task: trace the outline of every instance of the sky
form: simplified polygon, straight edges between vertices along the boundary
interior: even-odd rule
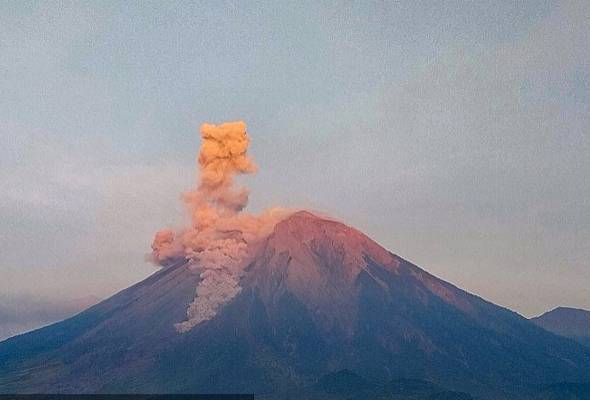
[[[195,158],[199,145],[198,127],[205,122],[246,121],[252,141],[250,152],[261,170],[242,181],[252,189],[250,211],[278,205],[322,211],[362,230],[386,248],[460,287],[529,317],[559,306],[590,308],[590,1],[445,2],[306,2],[219,1],[191,2],[45,2],[5,1],[0,3],[0,186],[0,312],[26,317],[42,304],[70,310],[73,303],[87,304],[89,298],[105,298],[156,271],[154,266],[144,261],[155,231],[163,227],[180,225],[185,218],[179,194],[195,186]]]

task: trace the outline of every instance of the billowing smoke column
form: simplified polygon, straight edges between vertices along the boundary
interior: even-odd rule
[[[157,232],[152,245],[152,260],[165,267],[183,259],[189,260],[191,269],[200,273],[201,280],[197,286],[195,299],[187,311],[187,320],[176,325],[178,331],[185,332],[201,322],[212,318],[220,308],[240,292],[240,280],[244,273],[244,268],[253,244],[270,233],[274,225],[289,213],[281,209],[271,209],[258,216],[241,212],[248,202],[248,189],[234,187],[236,175],[254,173],[257,168],[247,154],[249,139],[244,121],[224,123],[220,125],[202,124],[201,131],[202,142],[198,159],[199,171],[199,181],[196,190],[185,194],[184,200],[191,215],[191,227],[178,232],[168,229]]]

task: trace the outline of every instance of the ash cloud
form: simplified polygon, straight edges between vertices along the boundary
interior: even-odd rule
[[[175,325],[178,331],[185,332],[202,322],[212,318],[220,308],[241,292],[240,281],[254,244],[269,234],[276,223],[288,215],[290,211],[279,208],[268,209],[258,216],[242,212],[248,202],[249,191],[243,187],[237,187],[235,180],[238,175],[256,173],[257,167],[247,153],[250,142],[245,123],[238,121],[224,123],[219,125],[203,124],[200,130],[202,141],[198,157],[198,183],[195,190],[185,193],[183,197],[191,222],[189,227],[176,231],[167,228],[156,233],[152,246],[151,260],[164,267],[184,258],[189,262],[189,268],[199,274],[201,279],[196,289],[195,299],[188,307],[186,320]]]

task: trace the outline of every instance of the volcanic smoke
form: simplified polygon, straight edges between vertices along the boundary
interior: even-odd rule
[[[198,184],[196,190],[184,193],[183,198],[191,217],[191,226],[179,231],[168,229],[157,232],[153,241],[151,258],[153,262],[165,267],[185,258],[189,263],[189,268],[199,274],[201,279],[197,286],[195,298],[187,310],[187,320],[175,325],[179,332],[186,332],[196,325],[213,317],[221,307],[237,295],[241,290],[240,281],[252,249],[252,245],[270,234],[274,225],[289,214],[287,210],[276,208],[267,210],[260,215],[254,215],[242,212],[248,202],[249,191],[242,187],[235,187],[235,176],[257,172],[257,167],[247,154],[250,141],[244,121],[237,121],[214,125],[206,123],[202,125],[200,131],[202,141],[198,158]]]

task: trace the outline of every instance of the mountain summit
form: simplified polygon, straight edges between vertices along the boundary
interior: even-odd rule
[[[533,387],[561,382],[590,382],[590,350],[571,341],[549,333],[514,312],[495,305],[439,279],[385,249],[360,232],[341,223],[299,211],[277,223],[269,236],[259,244],[240,281],[241,291],[212,318],[181,334],[173,326],[184,319],[200,278],[185,260],[176,262],[135,285],[65,321],[0,343],[0,393],[188,392],[197,393],[227,392],[255,393],[266,398],[331,398],[321,390],[335,376],[355,376],[363,390],[369,385],[383,387],[400,380],[417,379],[454,390],[461,390],[496,399],[513,397]]]
[[[539,316],[531,319],[532,322],[550,332],[573,339],[585,345],[590,346],[590,311],[586,310],[566,307],[558,307]]]

